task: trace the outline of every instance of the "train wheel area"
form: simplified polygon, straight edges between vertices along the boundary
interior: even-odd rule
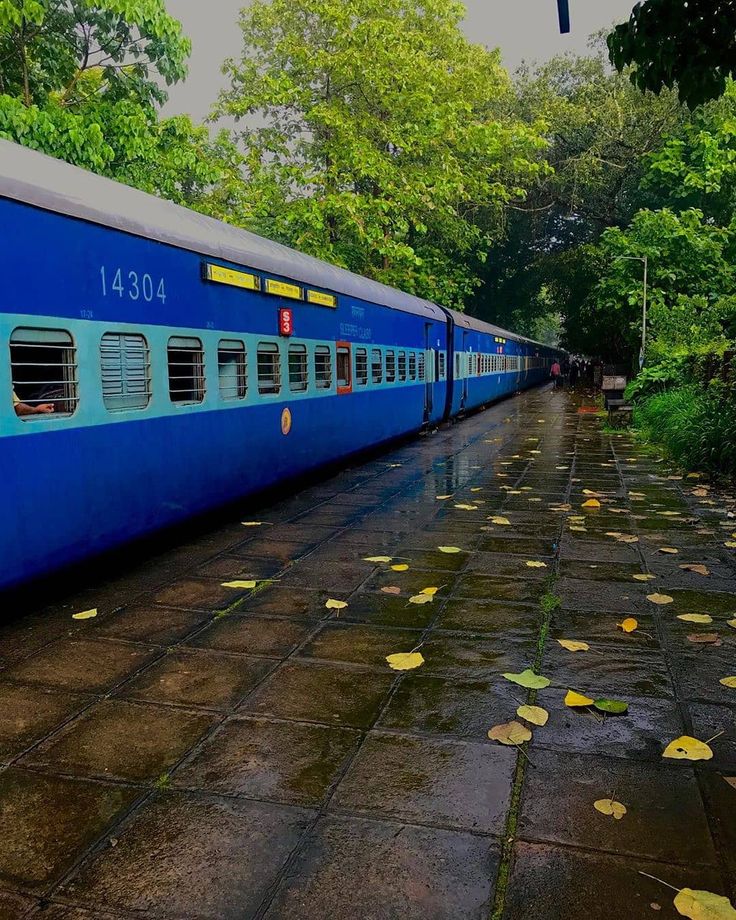
[[[466,918],[597,920],[611,915],[603,893],[611,891],[628,916],[674,915],[667,890],[652,875],[680,888],[719,890],[736,882],[734,669],[736,564],[733,510],[713,487],[673,471],[624,432],[607,431],[585,396],[543,388],[525,393],[397,448],[148,560],[133,569],[0,624],[0,916],[128,918]]]

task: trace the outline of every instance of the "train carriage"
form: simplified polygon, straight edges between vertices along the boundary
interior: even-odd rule
[[[506,369],[479,373],[478,354],[492,354],[490,335],[504,335],[506,352],[522,356],[525,340],[248,233],[18,146],[0,140],[0,286],[0,445],[5,492],[0,562],[0,589],[24,582],[375,445],[406,435],[535,382],[540,375]]]

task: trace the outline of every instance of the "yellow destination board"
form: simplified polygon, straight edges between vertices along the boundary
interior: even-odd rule
[[[310,289],[307,292],[307,298],[308,302],[332,308],[337,308],[337,297],[334,295]]]
[[[303,300],[303,290],[300,286],[268,278],[265,281],[265,289],[268,294],[281,296],[287,298]]]
[[[205,279],[210,281],[255,291],[260,290],[260,280],[258,276],[254,274],[235,270],[211,263],[205,263],[204,268]]]

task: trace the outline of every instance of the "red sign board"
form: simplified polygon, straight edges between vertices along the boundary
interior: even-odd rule
[[[293,311],[288,308],[279,309],[279,334],[282,336],[291,336],[293,333]]]

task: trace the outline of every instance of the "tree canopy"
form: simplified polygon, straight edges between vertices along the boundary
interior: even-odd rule
[[[658,92],[665,88],[677,87],[682,101],[693,108],[700,104],[718,97],[724,92],[728,79],[736,74],[736,2],[732,0],[646,0],[636,4],[628,22],[618,25],[608,38],[611,61],[619,71],[630,66],[630,79],[639,89]]]
[[[446,304],[462,307],[475,282],[471,261],[483,260],[491,242],[502,233],[505,205],[524,196],[527,185],[546,170],[540,123],[521,119],[512,112],[513,88],[497,54],[467,42],[459,27],[465,8],[453,0],[257,0],[240,13],[244,43],[242,59],[225,64],[232,85],[220,98],[216,113],[248,121],[238,138],[247,167],[247,195],[250,219],[265,232],[322,258]]]

